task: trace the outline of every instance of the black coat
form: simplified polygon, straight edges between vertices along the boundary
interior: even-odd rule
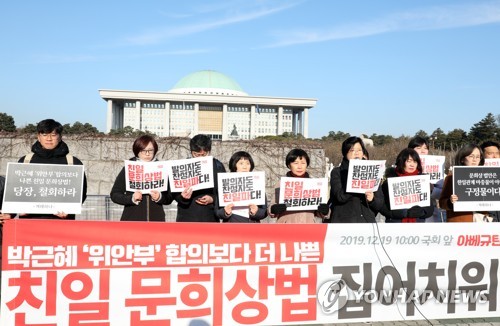
[[[146,194],[143,194],[143,199],[136,205],[132,200],[134,192],[126,191],[126,185],[125,166],[120,172],[117,177],[112,188],[110,195],[113,202],[124,206],[123,212],[120,221],[161,221],[165,222],[165,213],[162,205],[168,205],[172,203],[173,197],[169,190],[161,192],[161,199],[157,202],[153,201],[150,195]],[[135,161],[138,159],[134,157],[130,161]]]
[[[68,165],[67,156],[69,153],[69,149],[66,143],[61,140],[57,147],[51,150],[44,149],[38,140],[32,146],[33,155],[30,160],[29,164],[53,164]],[[29,214],[18,217],[23,218],[50,219],[62,219],[54,215],[46,214]],[[87,193],[87,182],[86,175],[84,174],[82,194],[82,204],[84,203]],[[73,165],[84,165],[78,158],[73,156]],[[64,219],[69,220],[75,220],[75,214],[70,214]],[[19,159],[18,163],[24,163],[25,155]]]
[[[344,158],[340,166],[333,169],[330,178],[330,202],[332,211],[331,218],[325,222],[334,223],[371,223],[376,222],[375,218],[377,214],[375,207],[383,202],[382,194],[379,188],[374,194],[374,198],[372,202],[368,203],[364,194],[354,193],[347,193],[346,190],[349,164],[349,160]]]
[[[219,219],[216,215],[214,208],[218,207],[217,186],[217,173],[222,172],[222,173],[226,172],[223,164],[218,160],[214,158],[213,166],[214,188],[194,190],[190,199],[184,199],[180,193],[175,195],[175,199],[177,202],[177,215],[176,222],[219,222]],[[206,195],[210,195],[213,199],[213,203],[208,205],[198,205],[195,200]]]

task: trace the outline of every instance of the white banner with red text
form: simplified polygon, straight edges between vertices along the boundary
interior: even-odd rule
[[[459,318],[500,317],[498,292],[500,235],[500,223],[461,223],[411,224],[411,231],[406,224],[280,224],[103,222],[93,221],[20,220],[6,220],[4,227],[0,325],[189,325],[281,325]]]

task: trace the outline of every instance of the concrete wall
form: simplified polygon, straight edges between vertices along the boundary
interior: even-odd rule
[[[108,195],[116,177],[123,165],[123,160],[133,157],[132,148],[133,138],[63,136],[63,140],[69,145],[71,155],[78,157],[84,163],[88,184],[87,194],[92,195]],[[300,143],[292,144],[286,144],[275,142],[253,141],[215,141],[212,146],[212,155],[219,159],[227,167],[230,156],[235,152],[241,150],[249,152],[254,159],[256,171],[265,171],[267,180],[268,195],[278,181],[288,170],[285,166],[285,158],[290,149],[297,147],[304,148],[312,160],[308,171],[314,177],[325,177],[327,162],[322,148],[306,146]],[[31,146],[36,140],[35,135],[10,135],[0,135],[0,175],[5,175],[7,162],[17,162],[19,158],[31,152]],[[157,138],[159,149],[157,156],[159,160],[166,160],[181,159],[189,157],[189,139],[183,138]]]

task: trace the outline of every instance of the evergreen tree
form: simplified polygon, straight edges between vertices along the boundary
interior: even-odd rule
[[[15,122],[13,117],[5,113],[0,113],[0,131],[14,132],[16,129]]]
[[[473,125],[470,130],[469,135],[469,141],[476,143],[480,143],[487,140],[498,140],[499,134],[499,128],[497,124],[495,116],[491,113],[488,113],[487,116],[477,123]]]

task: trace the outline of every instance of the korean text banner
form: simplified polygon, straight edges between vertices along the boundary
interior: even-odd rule
[[[126,190],[131,192],[140,191],[145,194],[149,194],[153,189],[160,192],[168,190],[168,172],[166,164],[168,162],[162,161],[157,161],[147,162],[124,160],[125,167],[126,185]]]
[[[376,161],[374,160],[349,160],[348,178],[347,179],[346,192],[351,193],[360,193],[364,194],[368,191],[377,191],[385,172],[385,160]]]
[[[430,182],[429,175],[422,175],[399,177],[395,177],[387,178],[390,204],[391,210],[410,208],[414,206],[430,206]]]
[[[231,173],[217,173],[218,182],[219,206],[226,206],[233,203],[237,206],[247,206],[251,204],[260,205],[265,204],[265,172],[242,172],[238,173],[235,172]]]
[[[458,201],[453,204],[454,211],[474,211],[478,212],[489,211],[500,211],[500,167],[470,166],[455,166],[453,169],[453,193],[458,196]]]
[[[328,202],[328,182],[327,178],[305,178],[283,177],[280,179],[279,198],[279,203],[286,204],[288,211],[313,210],[317,210],[319,204]]]
[[[14,163],[7,163],[6,180],[2,209],[5,213],[30,213],[55,214],[58,212],[64,212],[68,214],[80,214],[83,188],[84,172],[84,167],[80,165],[35,164]]]
[[[205,156],[207,157],[190,158],[192,159],[174,160],[168,161],[168,172],[171,192],[181,192],[186,188],[190,187],[194,190],[206,189],[214,187],[214,183],[213,156]]]
[[[105,325],[136,325],[148,323],[179,325],[207,324],[212,325],[284,325],[399,320],[499,317],[498,298],[500,223],[435,223],[432,228],[423,223],[413,225],[409,236],[405,225],[391,224],[214,224],[30,220],[8,220],[4,224],[3,266],[0,325],[70,325],[82,323]]]
[[[442,179],[444,179],[444,170],[445,156],[431,155],[420,155],[421,162],[423,170],[423,173],[430,175],[430,182],[433,184]]]

